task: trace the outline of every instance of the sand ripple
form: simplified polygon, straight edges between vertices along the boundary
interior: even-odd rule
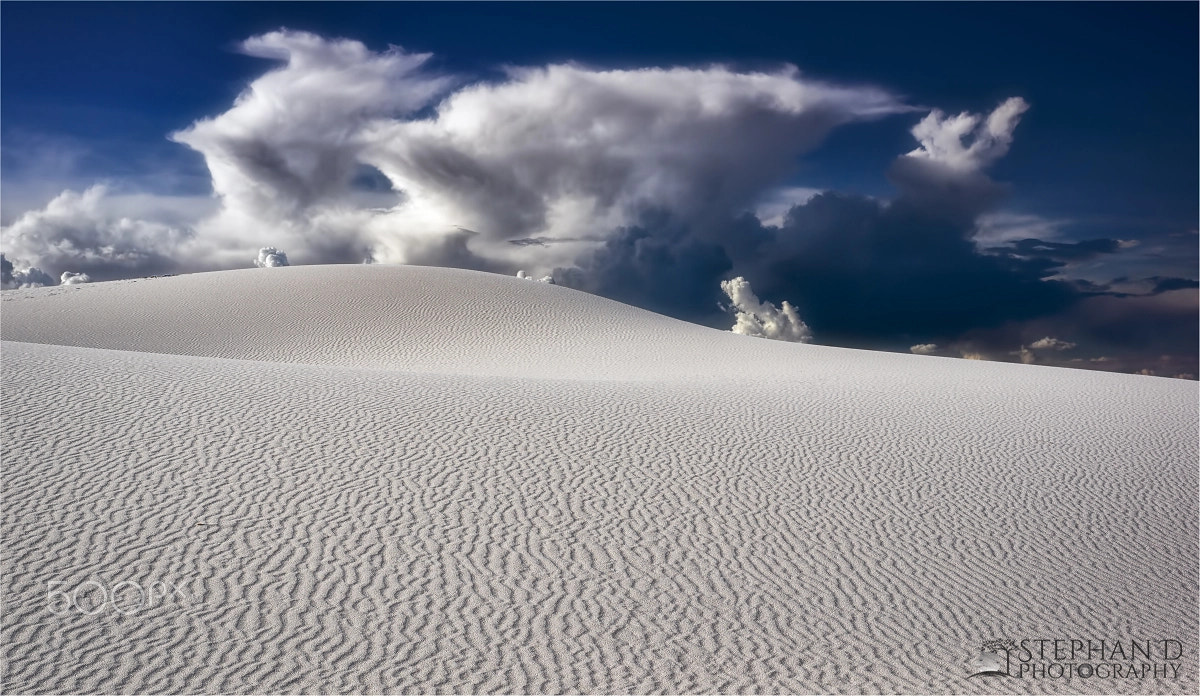
[[[367,326],[351,310],[316,312],[324,323],[309,324],[280,298],[306,292],[299,281],[257,295],[243,286],[244,312],[222,305],[200,332],[163,314],[152,288],[194,280],[174,278],[64,292],[5,293],[3,360],[3,688],[10,692],[1095,692],[1189,693],[1197,690],[1197,387],[1191,382],[782,345],[707,331],[539,284],[497,279],[472,296],[481,309],[566,294],[572,318],[492,321],[492,329],[447,329],[429,299],[388,298],[396,320]],[[965,679],[981,639],[1042,636],[1178,637],[1187,647],[1181,679],[1063,682]],[[90,580],[108,589],[122,582],[169,583],[179,590],[129,615],[49,611],[46,584],[75,589]],[[421,269],[395,287],[472,284]],[[91,314],[137,287],[129,317]],[[577,379],[559,352],[577,351]],[[269,317],[258,305],[283,302]]]

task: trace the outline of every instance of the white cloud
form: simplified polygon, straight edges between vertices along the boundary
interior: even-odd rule
[[[268,225],[300,263],[354,261],[368,257],[384,262],[431,263],[510,269],[526,263],[540,273],[569,262],[649,206],[664,208],[692,222],[750,207],[789,173],[797,156],[816,145],[837,125],[910,110],[889,93],[873,87],[844,87],[802,78],[793,66],[773,72],[737,72],[724,67],[614,70],[594,70],[574,65],[511,69],[500,82],[452,88],[463,81],[430,72],[426,55],[409,54],[396,47],[377,54],[356,41],[327,39],[300,32],[281,31],[250,39],[241,46],[247,54],[283,61],[283,65],[254,81],[228,112],[200,121],[172,137],[204,155],[224,210],[199,229],[231,246]],[[371,209],[354,205],[350,181],[364,165],[379,171],[402,196],[395,206]],[[506,242],[513,238],[560,238],[564,243],[520,247]],[[419,109],[436,106],[427,118],[413,118]]]
[[[123,215],[105,185],[96,185],[83,192],[66,191],[53,199],[42,209],[27,212],[0,233],[6,255],[16,264],[36,265],[52,274],[60,274],[68,269],[81,271],[99,279],[136,276],[169,271],[194,253],[194,231],[186,226]]]
[[[771,73],[738,73],[722,67],[594,71],[574,65],[555,65],[544,68],[512,70],[506,82],[471,86],[449,96],[428,121],[375,121],[366,136],[373,141],[365,157],[409,197],[387,220],[393,228],[434,230],[457,225],[479,231],[471,250],[499,261],[537,258],[540,270],[573,261],[581,247],[568,245],[518,249],[506,243],[509,239],[537,237],[581,238],[604,237],[648,207],[664,208],[688,222],[700,222],[748,207],[789,172],[797,156],[815,146],[834,126],[904,110],[894,98],[879,89],[838,87],[805,80],[793,68]],[[380,238],[377,257],[401,262],[411,255],[412,234]]]
[[[85,273],[76,273],[68,271],[64,271],[61,275],[60,280],[60,285],[72,285],[88,283],[92,279]]]
[[[781,186],[794,173],[795,161],[839,125],[913,111],[892,94],[876,87],[836,85],[809,79],[790,65],[773,71],[741,72],[722,66],[601,70],[571,64],[512,69],[499,81],[478,83],[430,70],[429,55],[408,53],[396,47],[377,53],[356,41],[283,30],[245,40],[241,51],[279,64],[250,83],[229,109],[173,134],[171,138],[201,153],[210,172],[215,199],[119,196],[99,186],[80,194],[68,191],[3,230],[12,259],[53,272],[82,271],[99,280],[170,272],[240,267],[259,250],[247,242],[269,231],[275,244],[288,249],[291,263],[386,262],[439,264],[511,272],[524,267],[537,276],[575,262],[651,209],[667,211],[693,234],[750,209],[772,221],[815,190]],[[993,145],[966,149],[994,157],[1009,119],[994,115],[983,130]],[[394,191],[363,193],[354,182],[366,170]],[[555,243],[513,244],[514,240],[551,240]]]
[[[910,347],[910,352],[914,354],[923,355],[930,355],[935,353],[938,349],[938,344],[928,343],[926,344],[918,344]]]
[[[518,278],[550,284],[554,284],[553,277],[548,275],[540,278],[536,278],[528,274],[523,270],[519,270],[516,275]]]
[[[281,250],[271,247],[266,247],[260,249],[254,261],[254,265],[261,268],[280,267],[288,266],[289,264],[286,253]]]
[[[736,310],[736,320],[731,332],[739,334],[792,342],[810,343],[813,337],[811,330],[800,318],[796,310],[789,302],[784,301],[779,308],[769,302],[761,302],[751,288],[750,283],[741,277],[721,282],[721,288],[730,299],[732,308]]]
[[[979,171],[1006,153],[1012,141],[1012,135],[1021,116],[1030,106],[1018,96],[1004,101],[987,117],[967,112],[948,117],[942,110],[934,109],[911,130],[922,146],[905,156],[931,160],[956,171],[973,172]],[[963,144],[966,138],[970,139],[969,144]]]
[[[1030,348],[1037,350],[1048,350],[1063,351],[1075,348],[1077,344],[1072,342],[1066,341],[1056,338],[1047,336],[1030,344]]]
[[[54,284],[53,278],[37,267],[27,267],[17,268],[4,254],[0,254],[0,289],[5,290],[9,289],[32,288],[45,286]]]

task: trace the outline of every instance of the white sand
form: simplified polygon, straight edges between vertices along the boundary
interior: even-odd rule
[[[701,328],[560,287],[467,271],[408,267],[340,266],[261,269],[3,293],[3,692],[413,692],[1197,692],[1197,383],[1187,381],[785,344]],[[1178,679],[966,679],[982,640],[1043,638],[1179,639],[1185,647]],[[126,609],[139,604],[132,583],[176,590],[126,614],[98,604],[98,588],[117,589]],[[50,586],[78,594],[81,607],[52,612]]]

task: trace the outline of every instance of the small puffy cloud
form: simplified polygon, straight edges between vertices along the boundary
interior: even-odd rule
[[[721,288],[730,299],[732,309],[736,310],[736,322],[731,332],[745,335],[792,342],[808,343],[812,341],[812,333],[808,326],[801,320],[796,310],[789,302],[784,301],[779,308],[769,302],[762,302],[754,293],[748,281],[741,277],[721,282]]]
[[[980,115],[964,112],[950,117],[936,108],[912,129],[912,133],[922,145],[905,156],[913,158],[926,159],[960,172],[973,172],[981,170],[1006,153],[1012,141],[1013,132],[1022,115],[1030,106],[1018,96],[1006,100],[985,118]]]
[[[1037,350],[1046,350],[1063,351],[1075,348],[1077,344],[1072,342],[1061,340],[1057,338],[1047,336],[1030,344],[1030,348]]]
[[[938,349],[938,345],[933,343],[927,343],[925,344],[918,344],[910,347],[910,352],[914,354],[923,355],[930,355],[935,353]]]
[[[960,353],[961,358],[969,360],[979,360],[983,361],[990,359],[984,354],[979,352],[969,351],[964,351]]]
[[[257,256],[254,260],[254,265],[261,268],[280,267],[288,266],[289,264],[286,253],[279,249],[272,247],[266,247],[260,249]]]
[[[52,277],[41,270],[33,267],[25,268],[17,268],[6,258],[4,254],[0,254],[0,289],[35,288],[54,284]]]
[[[60,280],[60,285],[74,285],[88,283],[92,279],[85,273],[77,273],[68,271],[64,271],[61,275]]]
[[[547,275],[540,278],[536,278],[533,276],[529,275],[523,270],[519,270],[516,275],[517,278],[550,284],[554,284],[554,280],[552,276]]]

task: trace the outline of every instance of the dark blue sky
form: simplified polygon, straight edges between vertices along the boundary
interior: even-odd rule
[[[920,103],[951,110],[984,110],[1006,96],[1020,95],[1032,104],[1009,155],[997,164],[992,176],[1015,185],[1011,207],[1117,228],[1104,234],[1132,236],[1142,229],[1195,224],[1197,191],[1197,5],[1193,3],[929,3],[598,4],[294,3],[74,3],[4,2],[0,84],[3,136],[6,147],[23,138],[65,138],[87,143],[94,152],[80,164],[80,175],[120,176],[168,162],[200,173],[179,186],[205,186],[201,158],[165,140],[166,133],[226,109],[240,89],[266,67],[263,61],[234,53],[230,47],[246,37],[282,26],[359,39],[378,50],[390,43],[433,54],[444,69],[486,77],[499,65],[574,60],[604,68],[720,62],[752,67],[791,62],[807,74],[836,81],[876,83]],[[805,161],[803,183],[879,195],[891,193],[883,174],[890,160],[912,147],[908,119],[894,118],[872,126],[841,130]],[[3,174],[8,182],[24,176],[24,162],[6,156]]]

